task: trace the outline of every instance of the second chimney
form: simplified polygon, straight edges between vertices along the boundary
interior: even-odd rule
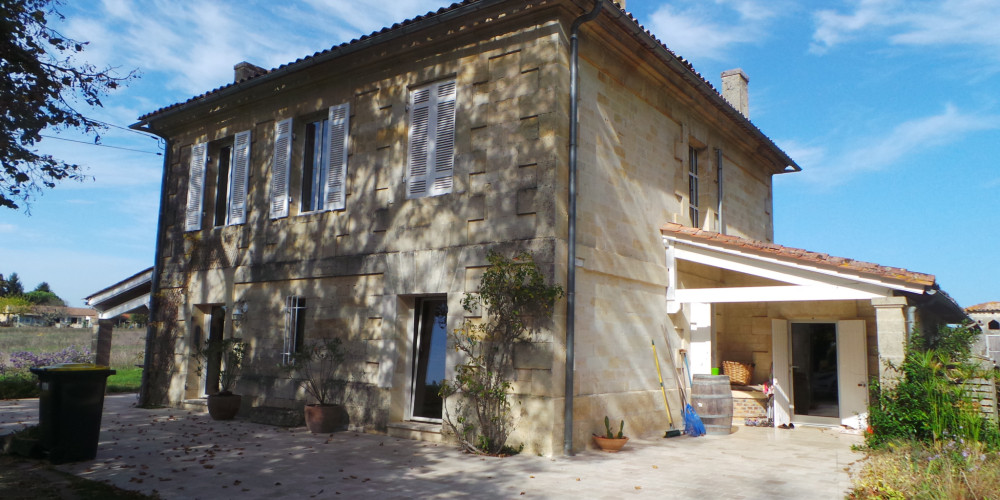
[[[252,64],[248,62],[244,61],[234,65],[234,82],[236,83],[267,73],[268,70]]]
[[[748,94],[748,87],[749,77],[745,74],[741,68],[724,71],[721,75],[722,83],[722,97],[749,120]]]

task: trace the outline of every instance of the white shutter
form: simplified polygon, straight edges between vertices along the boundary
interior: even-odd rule
[[[188,194],[185,225],[185,231],[196,231],[201,229],[202,210],[204,195],[203,191],[205,175],[205,168],[207,161],[207,143],[199,143],[192,146],[190,158]]]
[[[229,203],[228,224],[244,224],[246,220],[246,203],[248,187],[247,183],[249,175],[251,134],[250,130],[236,133],[231,161],[229,189]]]
[[[426,196],[428,192],[428,175],[429,167],[428,154],[432,150],[429,126],[430,122],[431,87],[426,87],[412,92],[410,98],[410,119],[409,142],[407,173],[407,198],[415,198]]]
[[[453,180],[456,100],[456,87],[455,80],[438,84],[436,90],[437,97],[435,122],[436,126],[432,160],[434,167],[429,176],[432,183],[429,193],[431,196],[450,193],[452,190]]]
[[[270,217],[274,219],[288,217],[289,197],[288,174],[291,156],[292,138],[292,119],[286,119],[276,123],[271,185],[270,208]]]
[[[329,108],[329,134],[326,157],[328,162],[326,198],[324,209],[329,210],[344,210],[345,202],[349,130],[349,102]]]

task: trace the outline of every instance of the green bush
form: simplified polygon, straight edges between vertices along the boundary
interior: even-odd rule
[[[995,378],[995,373],[969,361],[969,354],[977,333],[966,325],[941,328],[932,335],[914,335],[901,366],[895,368],[900,371],[901,377],[893,387],[881,387],[877,382],[873,384],[874,395],[869,410],[870,429],[866,441],[869,446],[877,448],[893,442],[913,440],[928,443],[956,440],[960,442],[980,442],[990,450],[1000,449],[1000,430],[996,424],[985,417],[966,384],[973,379]]]
[[[5,375],[0,376],[0,400],[15,399],[36,398],[40,394],[36,377],[33,375],[20,372],[12,372]]]

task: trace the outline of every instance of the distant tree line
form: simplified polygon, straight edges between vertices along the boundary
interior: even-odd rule
[[[0,273],[0,310],[6,309],[8,305],[13,308],[21,308],[35,306],[66,306],[65,302],[51,290],[50,285],[46,282],[41,282],[31,292],[25,292],[24,287],[17,273],[13,272],[6,278]]]

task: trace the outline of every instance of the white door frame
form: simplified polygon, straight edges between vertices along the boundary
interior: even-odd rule
[[[845,426],[856,429],[861,429],[866,425],[868,397],[867,384],[867,354],[865,328],[865,321],[860,319],[823,321],[813,320],[800,321],[781,319],[772,319],[772,352],[774,368],[774,425],[793,423],[810,425]],[[790,328],[792,323],[812,323],[823,322],[836,324],[838,355],[838,395],[839,417],[820,417],[794,414],[791,369]]]
[[[423,320],[420,310],[425,300],[443,300],[447,303],[447,295],[441,294],[431,294],[412,297],[412,303],[409,308],[410,314],[407,322],[409,345],[406,355],[407,383],[405,389],[406,404],[405,419],[409,421],[437,424],[441,424],[444,420],[434,418],[414,416],[414,391],[417,380],[415,376],[416,365],[415,350],[419,349],[421,329],[417,319]]]

